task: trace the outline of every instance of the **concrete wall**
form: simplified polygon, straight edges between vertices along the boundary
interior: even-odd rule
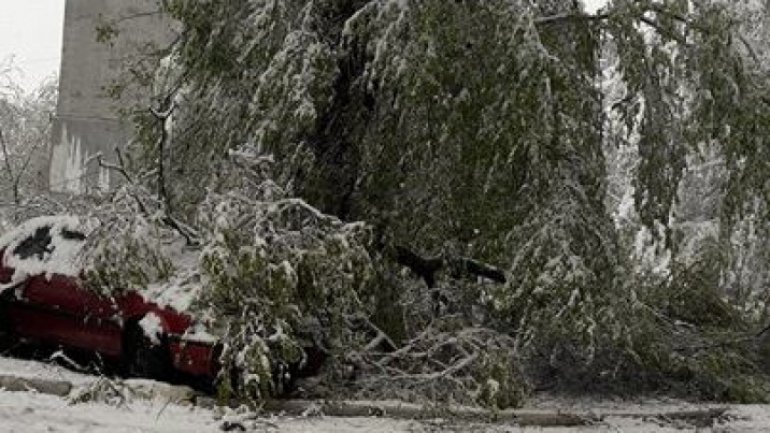
[[[142,53],[167,45],[173,36],[170,19],[159,14],[157,0],[66,0],[62,58],[57,113],[53,129],[49,175],[49,188],[55,192],[84,193],[108,188],[118,180],[115,174],[99,168],[95,156],[101,153],[106,161],[115,162],[115,148],[125,145],[130,139],[130,127],[121,117],[119,109],[138,104],[149,107],[150,101],[146,90],[128,88],[118,100],[108,96],[108,90],[118,83],[126,82],[130,76],[129,67],[139,59]],[[107,43],[97,41],[97,28],[104,27],[106,23],[118,33]]]

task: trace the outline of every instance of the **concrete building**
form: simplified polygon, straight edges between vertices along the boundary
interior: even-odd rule
[[[109,91],[117,84],[125,83],[130,76],[130,70],[142,54],[168,44],[173,36],[170,20],[159,13],[158,0],[66,0],[62,56],[57,113],[53,128],[48,183],[52,192],[81,193],[106,189],[117,180],[116,174],[99,167],[96,155],[102,155],[105,161],[115,161],[115,147],[125,146],[130,139],[130,125],[122,118],[120,110],[137,103],[149,106],[150,102],[148,92],[129,87],[117,100],[109,95]],[[109,35],[109,42],[98,41]]]

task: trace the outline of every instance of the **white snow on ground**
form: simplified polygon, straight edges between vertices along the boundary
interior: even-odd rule
[[[28,432],[32,433],[43,432],[121,433],[158,432],[211,432],[220,431],[217,423],[209,413],[171,404],[167,406],[155,403],[135,402],[126,407],[114,407],[103,404],[83,404],[71,405],[65,400],[57,397],[32,393],[12,393],[0,391],[0,432]]]
[[[674,401],[655,401],[568,400],[545,396],[532,403],[533,408],[555,412],[613,414],[597,425],[572,428],[565,427],[545,428],[497,424],[469,424],[446,420],[422,422],[381,418],[287,417],[275,417],[253,420],[230,409],[206,409],[173,402],[173,398],[160,395],[153,400],[133,399],[122,406],[112,406],[101,403],[85,403],[71,404],[69,399],[29,392],[7,392],[0,389],[0,433],[30,432],[91,433],[162,433],[183,432],[197,433],[220,432],[225,422],[240,421],[251,432],[280,433],[436,433],[440,432],[499,433],[531,432],[558,433],[597,432],[648,433],[687,432],[751,433],[770,432],[770,405],[729,406],[727,419],[713,427],[700,428],[677,421],[667,421],[655,418],[655,413],[723,407],[719,405],[699,405]],[[0,375],[7,375],[71,381],[77,388],[96,382],[97,377],[75,373],[63,368],[33,361],[16,360],[0,357]],[[127,381],[134,386],[150,386],[152,381]]]
[[[94,382],[98,379],[91,375],[78,373],[60,366],[47,363],[16,359],[4,357],[0,357],[0,375],[6,375],[24,378],[36,378],[70,382],[74,387],[85,386]]]

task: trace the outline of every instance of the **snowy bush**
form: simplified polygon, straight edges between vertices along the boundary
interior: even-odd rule
[[[257,184],[248,184],[249,175],[236,171],[235,179],[246,184],[236,187],[232,185],[223,192],[211,192],[201,208],[202,241],[201,272],[206,288],[199,301],[201,308],[217,320],[219,327],[225,329],[223,361],[226,374],[232,371],[241,374],[240,391],[252,397],[261,397],[277,391],[276,387],[289,382],[291,372],[306,362],[304,348],[319,348],[330,357],[339,356],[356,345],[354,334],[347,323],[350,317],[369,314],[366,299],[361,298],[372,274],[371,263],[367,248],[369,240],[368,226],[358,223],[346,224],[331,216],[323,214],[300,199],[289,198],[268,178]],[[244,163],[244,155],[234,155]]]
[[[162,222],[163,215],[154,197],[143,188],[132,184],[121,187],[90,213],[91,218],[97,222],[97,228],[89,237],[84,258],[87,284],[95,290],[108,295],[127,290],[144,291],[151,285],[170,281],[177,271],[176,264],[172,262],[173,250],[184,244],[184,240],[179,234]]]

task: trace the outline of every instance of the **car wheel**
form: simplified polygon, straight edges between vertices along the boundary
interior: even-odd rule
[[[166,380],[170,377],[171,365],[166,347],[161,341],[161,344],[155,344],[146,336],[141,328],[137,323],[127,328],[126,342],[127,348],[125,355],[126,370],[129,376],[147,378],[159,380]]]

